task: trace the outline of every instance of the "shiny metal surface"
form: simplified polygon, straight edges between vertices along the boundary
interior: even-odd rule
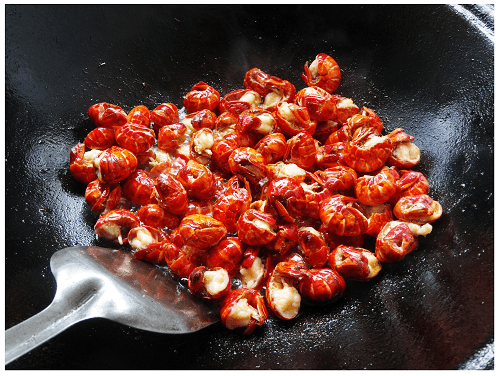
[[[134,328],[155,332],[172,334],[193,332],[219,321],[219,314],[216,307],[210,307],[202,300],[196,298],[167,272],[149,263],[139,261],[130,252],[99,247],[70,247],[55,252],[50,261],[51,270],[56,280],[57,290],[53,301],[44,311],[6,331],[6,364],[14,360],[80,321],[92,318],[106,318]]]
[[[73,180],[69,172],[69,150],[94,127],[85,113],[91,104],[105,100],[122,106],[127,111],[140,103],[152,108],[165,101],[182,107],[182,98],[196,82],[204,80],[223,94],[242,87],[244,72],[254,67],[292,82],[299,89],[305,86],[300,78],[304,63],[323,51],[335,57],[341,68],[342,80],[337,93],[375,110],[388,131],[401,127],[414,136],[423,156],[418,167],[430,180],[432,197],[441,203],[445,212],[429,236],[420,240],[418,248],[399,263],[384,265],[379,277],[368,283],[348,282],[346,297],[329,306],[302,305],[300,315],[289,323],[272,318],[250,336],[227,330],[219,322],[195,333],[180,336],[147,332],[102,319],[84,320],[9,365],[8,369],[426,369],[493,368],[494,319],[493,192],[494,66],[493,17],[475,6],[415,5],[314,5],[283,6],[187,5],[158,6],[60,5],[6,5],[5,124],[5,211],[5,323],[7,329],[45,309],[57,290],[48,264],[57,249],[77,245],[108,246],[95,237],[92,227],[96,221],[83,200],[84,187]]]

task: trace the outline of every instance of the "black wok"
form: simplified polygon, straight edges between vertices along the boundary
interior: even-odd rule
[[[181,109],[183,96],[198,80],[207,82],[223,94],[242,87],[244,72],[254,67],[292,82],[299,89],[305,86],[300,78],[304,64],[322,51],[333,56],[342,68],[342,81],[337,92],[375,110],[388,130],[401,127],[414,136],[423,156],[418,168],[431,180],[431,196],[442,204],[445,211],[429,236],[420,240],[419,247],[401,262],[385,265],[380,275],[369,283],[349,283],[346,296],[332,305],[317,307],[303,304],[300,315],[290,323],[273,319],[249,337],[226,329],[219,323],[194,334],[174,336],[144,332],[103,319],[84,321],[10,364],[7,369],[426,369],[493,368],[493,190],[494,56],[492,7],[415,5],[411,6],[346,6],[324,5],[265,6],[181,5],[172,6],[6,5],[5,118],[5,329],[34,315],[49,305],[57,287],[49,269],[49,257],[60,248],[76,245],[107,246],[93,235],[94,217],[84,203],[84,187],[69,174],[69,150],[94,127],[85,113],[91,104],[104,101],[122,106],[126,111],[141,103],[152,109],[162,102],[173,102]]]

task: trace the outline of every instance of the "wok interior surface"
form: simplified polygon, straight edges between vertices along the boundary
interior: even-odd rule
[[[400,262],[383,265],[382,273],[369,283],[349,282],[345,296],[334,304],[319,306],[303,304],[299,316],[290,322],[269,318],[268,323],[249,336],[225,329],[220,323],[189,335],[164,335],[137,330],[101,318],[81,322],[6,367],[10,369],[430,369],[493,368],[493,171],[494,55],[492,18],[479,12],[478,18],[466,16],[476,8],[424,5],[371,6],[297,5],[290,6],[182,5],[170,6],[6,5],[5,126],[5,323],[7,329],[44,309],[51,301],[57,288],[48,263],[52,253],[67,246],[86,245],[107,246],[92,233],[96,219],[83,201],[84,186],[74,180],[69,171],[69,150],[93,128],[86,111],[94,103],[106,101],[122,106],[127,111],[142,103],[150,109],[169,101],[182,108],[182,97],[199,81],[207,82],[222,94],[243,87],[244,73],[255,66],[267,73],[290,81],[301,90],[303,66],[322,51],[334,57],[341,67],[342,79],[336,94],[352,98],[355,104],[375,109],[388,131],[400,127],[413,136],[423,155],[418,169],[430,179],[430,195],[442,204],[444,212],[427,238],[420,238],[418,248]]]

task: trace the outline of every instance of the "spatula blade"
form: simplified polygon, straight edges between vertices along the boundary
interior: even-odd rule
[[[89,297],[98,289],[92,308],[93,317],[104,317],[129,326],[150,331],[164,333],[185,333],[197,331],[219,320],[218,308],[193,296],[186,287],[169,275],[167,271],[150,263],[136,259],[130,252],[114,249],[81,246],[65,248],[55,253],[51,259],[51,268],[57,282],[58,291],[77,281],[81,284],[82,291],[89,290]]]

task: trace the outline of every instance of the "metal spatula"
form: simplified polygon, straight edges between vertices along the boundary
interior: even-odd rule
[[[91,318],[106,318],[133,327],[153,332],[168,333],[185,333],[197,331],[219,320],[218,309],[191,295],[187,289],[161,269],[149,263],[138,260],[128,252],[98,247],[70,247],[58,251],[51,257],[50,265],[57,283],[57,290],[53,301],[44,311],[5,331],[5,360],[7,364],[43,343],[77,322]]]

